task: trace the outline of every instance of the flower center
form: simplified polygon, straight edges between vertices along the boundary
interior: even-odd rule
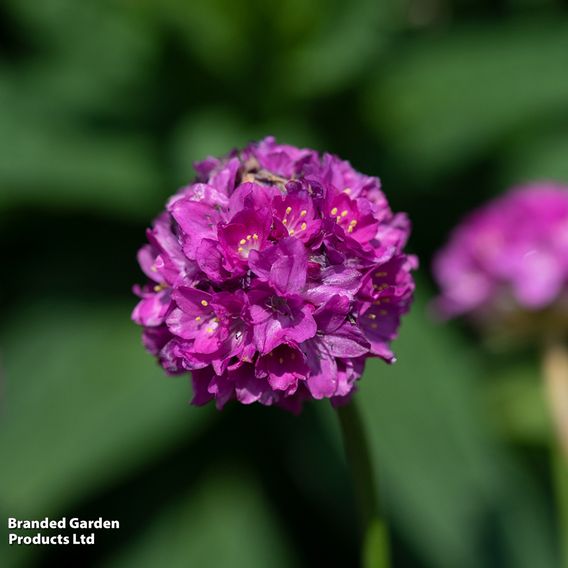
[[[330,217],[335,217],[336,223],[343,227],[348,233],[352,233],[355,228],[357,224],[357,220],[353,216],[347,209],[343,209],[340,213],[338,207],[333,207],[330,212]]]
[[[248,258],[250,251],[259,249],[259,237],[257,233],[249,234],[244,238],[241,239],[237,248],[237,252],[244,258]]]
[[[292,207],[288,206],[285,211],[284,218],[283,216],[282,223],[287,229],[290,236],[293,236],[298,233],[307,229],[308,224],[303,220],[307,214],[307,210],[303,209],[298,213],[292,209]]]

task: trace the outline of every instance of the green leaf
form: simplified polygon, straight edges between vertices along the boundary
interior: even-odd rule
[[[167,26],[176,30],[178,38],[196,60],[200,62],[215,77],[222,80],[238,79],[240,74],[254,67],[256,63],[253,50],[253,42],[260,32],[258,19],[254,1],[249,0],[237,3],[226,0],[213,0],[198,3],[181,0],[147,0],[143,7],[148,10],[149,18],[165,22]]]
[[[273,513],[252,472],[236,470],[234,465],[227,464],[226,470],[232,473],[210,472],[205,479],[186,494],[181,494],[174,504],[163,511],[131,545],[105,566],[120,568],[152,568],[163,565],[172,568],[200,567],[211,566],[217,568],[238,568],[263,567],[280,568],[298,566],[284,533]]]
[[[321,9],[323,15],[316,23],[315,29],[306,30],[301,42],[292,49],[283,52],[280,66],[284,71],[276,75],[279,90],[283,88],[295,95],[312,97],[332,92],[348,84],[367,69],[369,64],[387,44],[387,32],[393,24],[393,7],[391,2],[383,2],[379,4],[371,0],[358,0],[347,3],[339,2],[326,3]]]
[[[568,131],[545,134],[534,134],[524,137],[514,144],[506,154],[503,161],[501,177],[503,187],[529,182],[544,180],[554,180],[568,184]]]
[[[485,565],[484,550],[479,546],[487,529],[487,520],[493,516],[499,519],[498,526],[515,527],[505,536],[508,554],[519,556],[518,566],[552,566],[547,520],[534,486],[522,479],[521,470],[495,444],[481,425],[480,398],[476,381],[481,373],[478,360],[447,327],[428,321],[425,299],[419,296],[411,314],[403,320],[400,339],[395,344],[398,362],[390,367],[379,361],[370,361],[357,396],[367,428],[381,499],[386,503],[387,513],[435,566],[462,567]],[[514,515],[509,505],[514,502]]]
[[[0,93],[0,119],[3,135],[0,145],[0,209],[30,203],[59,208],[78,207],[147,220],[161,201],[160,192],[162,181],[150,146],[144,138],[95,134],[77,126],[43,116],[36,116],[24,105],[17,102],[17,93]]]
[[[231,149],[242,147],[253,139],[251,127],[243,122],[240,117],[226,108],[211,107],[195,112],[177,125],[171,144],[173,160],[180,183],[185,183],[194,177],[193,162],[201,160],[208,156],[226,155]]]
[[[8,0],[9,10],[17,22],[21,36],[31,43],[35,51],[33,57],[23,59],[15,69],[19,86],[34,98],[35,108],[51,107],[52,112],[69,114],[74,112],[94,109],[113,112],[114,107],[132,105],[132,97],[140,93],[140,80],[145,78],[155,60],[158,44],[149,27],[137,16],[135,7],[124,2],[75,2],[71,0],[48,0],[39,4],[29,0]]]
[[[484,389],[487,406],[493,423],[504,438],[519,443],[530,443],[538,445],[548,445],[552,437],[552,428],[550,417],[543,390],[543,386],[538,369],[534,366],[513,363],[507,369],[494,373],[490,376]]]
[[[499,142],[525,124],[556,116],[568,110],[568,25],[562,19],[555,22],[534,20],[530,22],[510,22],[493,25],[456,27],[446,34],[424,34],[413,41],[407,41],[399,52],[392,54],[382,76],[367,95],[367,108],[376,132],[402,163],[413,165],[405,170],[418,179],[455,170],[489,152]]]
[[[140,331],[129,319],[129,307],[91,307],[60,304],[55,308],[48,305],[20,308],[17,320],[6,322],[0,339],[3,355],[4,392],[3,411],[0,421],[0,454],[7,456],[0,471],[0,508],[22,518],[36,518],[63,510],[70,504],[115,481],[142,464],[171,448],[183,438],[196,435],[211,417],[211,409],[196,409],[187,405],[190,394],[187,377],[167,378],[140,344]]]

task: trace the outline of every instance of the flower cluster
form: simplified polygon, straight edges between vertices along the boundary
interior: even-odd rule
[[[515,189],[471,214],[455,230],[448,245],[438,254],[434,264],[434,271],[442,291],[437,305],[446,316],[471,314],[484,320],[500,320],[522,312],[533,313],[566,304],[568,288],[568,188],[550,183],[540,183]]]
[[[144,327],[143,343],[170,375],[191,371],[195,405],[214,400],[219,408],[232,398],[244,403],[274,404],[298,412],[304,400],[328,398],[339,404],[353,392],[367,357],[376,356],[393,362],[390,342],[395,338],[401,315],[408,310],[414,286],[410,271],[416,264],[415,258],[402,253],[410,230],[407,217],[391,213],[377,178],[364,176],[336,156],[276,143],[271,137],[221,159],[209,158],[195,165],[198,178],[171,198],[147,234],[148,242],[139,252],[138,261],[150,282],[134,289],[141,299],[133,313],[133,320]]]

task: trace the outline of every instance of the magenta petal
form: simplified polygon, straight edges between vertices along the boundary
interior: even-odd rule
[[[347,296],[339,295],[333,295],[327,302],[318,308],[314,314],[314,317],[318,325],[318,329],[326,333],[331,333],[338,329],[345,321],[351,306],[351,302]]]
[[[198,247],[196,251],[196,260],[199,267],[209,279],[216,283],[221,283],[229,278],[231,274],[225,267],[225,258],[217,241],[209,239],[203,239]]]
[[[337,388],[338,381],[336,360],[319,340],[314,339],[306,342],[301,346],[302,351],[306,354],[308,365],[310,369],[310,375],[307,381],[308,388],[312,396],[316,399],[333,396]]]
[[[172,306],[170,288],[156,293],[147,293],[140,301],[135,308],[132,314],[132,319],[140,325],[152,327],[160,325],[164,322]]]
[[[193,404],[215,403],[220,409],[232,399],[244,404],[276,405],[297,414],[307,400],[327,398],[335,405],[346,402],[355,390],[367,357],[381,357],[392,363],[391,341],[396,337],[401,315],[408,311],[415,286],[410,272],[417,266],[415,258],[402,252],[410,230],[407,217],[391,212],[378,178],[363,175],[337,156],[277,143],[272,136],[222,157],[209,157],[195,165],[197,178],[174,194],[147,232],[147,243],[138,251],[138,260],[146,281],[133,289],[139,300],[132,318],[143,327],[143,344],[170,376],[192,372]],[[559,250],[552,255],[544,243],[531,258],[521,244],[505,258],[483,257],[483,266],[490,265],[502,276],[513,270],[518,277],[510,285],[511,293],[534,305],[547,302],[564,276],[563,268],[554,272],[547,262],[563,255],[568,259],[568,231],[563,232],[560,225]],[[456,276],[455,259],[442,263],[466,296],[482,303],[493,293],[493,279],[483,282],[472,263],[464,264],[468,275]],[[550,225],[564,218],[561,208],[550,209],[531,202],[526,210],[545,210]],[[443,303],[464,309],[457,291],[445,294]],[[539,278],[529,278],[537,270]]]
[[[305,286],[307,270],[307,256],[305,248],[302,242],[294,238],[285,238],[276,245],[261,252],[252,251],[249,257],[249,265],[255,274],[272,285],[279,292],[283,294],[294,294],[300,292]]]
[[[312,310],[309,306],[303,305],[300,299],[295,297],[284,299],[278,297],[268,288],[253,290],[249,295],[251,320],[253,324],[255,345],[261,354],[268,353],[280,344],[291,341],[299,343],[314,336],[317,330],[317,326],[312,314]]]
[[[370,344],[365,337],[359,328],[353,324],[349,323],[345,323],[332,333],[324,334],[321,339],[330,354],[335,357],[350,358],[358,357],[367,353],[370,348]]]
[[[352,300],[361,286],[362,278],[361,272],[353,268],[342,266],[331,266],[322,270],[318,278],[309,282],[305,294],[306,299],[318,305],[328,300],[330,296],[337,294],[346,296]]]
[[[209,385],[214,374],[209,368],[202,369],[191,371],[191,377],[193,389],[193,397],[191,401],[191,404],[198,406],[204,405],[214,398],[208,389]]]
[[[281,345],[266,355],[260,357],[256,364],[256,374],[268,376],[268,380],[271,387],[275,390],[287,391],[288,394],[292,394],[297,390],[299,380],[305,380],[309,373],[309,368],[305,361],[305,356],[297,347],[290,345]]]

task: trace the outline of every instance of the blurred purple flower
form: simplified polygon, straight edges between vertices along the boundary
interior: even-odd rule
[[[521,311],[538,311],[566,301],[568,289],[568,187],[552,183],[540,183],[514,189],[469,215],[454,231],[448,244],[437,255],[434,262],[434,272],[441,289],[441,295],[437,301],[439,312],[448,317],[466,313],[485,320],[498,320],[509,314]]]
[[[335,156],[279,144],[269,137],[225,158],[209,158],[195,166],[199,178],[169,199],[166,211],[156,219],[137,258],[149,282],[134,289],[141,299],[133,313],[134,321],[144,327],[143,343],[170,375],[192,371],[194,404],[204,404],[214,399],[219,409],[232,398],[244,403],[275,404],[297,413],[305,400],[328,398],[336,405],[348,399],[362,373],[366,358],[376,356],[392,363],[391,341],[396,337],[401,315],[408,311],[414,287],[410,271],[417,266],[416,258],[403,253],[410,227],[404,214],[392,214],[377,178],[361,175]]]

